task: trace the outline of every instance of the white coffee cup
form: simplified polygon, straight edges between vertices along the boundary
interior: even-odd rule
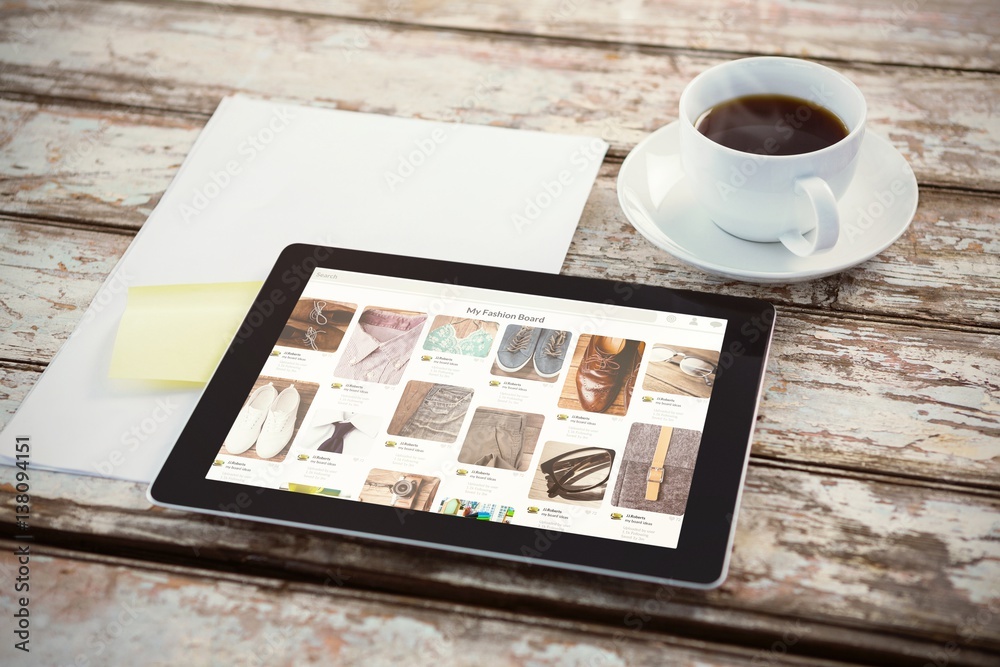
[[[862,92],[851,81],[833,69],[805,60],[781,57],[753,57],[722,63],[701,73],[690,82],[680,97],[680,150],[682,166],[694,196],[720,228],[737,237],[756,242],[781,242],[796,255],[807,256],[827,251],[836,244],[840,229],[837,200],[845,193],[853,177],[865,129],[866,105]],[[848,135],[832,145],[811,152],[792,155],[775,155],[772,142],[761,146],[760,153],[735,150],[714,141],[697,130],[696,123],[705,112],[719,104],[742,96],[774,94],[804,99],[812,105],[823,107],[837,116],[847,128]],[[809,106],[802,107],[802,116],[809,117]]]

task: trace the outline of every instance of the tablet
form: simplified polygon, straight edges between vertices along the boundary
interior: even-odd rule
[[[698,587],[715,587],[725,578],[775,314],[764,301],[610,281],[543,274],[296,244],[284,249],[147,494],[153,504],[615,576]]]

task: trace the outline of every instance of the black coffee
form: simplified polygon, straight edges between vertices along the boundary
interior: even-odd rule
[[[743,152],[773,155],[793,155],[811,152],[830,146],[845,138],[850,133],[843,121],[832,112],[804,99],[783,95],[766,94],[739,97],[716,105],[703,114],[695,126],[704,135],[724,146]]]

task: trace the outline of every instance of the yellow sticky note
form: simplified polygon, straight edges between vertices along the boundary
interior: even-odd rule
[[[110,378],[207,383],[262,286],[260,282],[188,284],[129,287],[126,308],[118,328],[109,373]]]

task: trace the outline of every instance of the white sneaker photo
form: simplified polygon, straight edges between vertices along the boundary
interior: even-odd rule
[[[279,394],[273,384],[269,383],[253,391],[247,401],[241,409],[224,442],[224,449],[231,454],[240,454],[252,447],[257,440],[270,408]]]
[[[265,419],[256,444],[256,453],[262,458],[272,458],[282,450],[292,437],[300,401],[300,396],[293,384],[279,393],[270,408]]]

